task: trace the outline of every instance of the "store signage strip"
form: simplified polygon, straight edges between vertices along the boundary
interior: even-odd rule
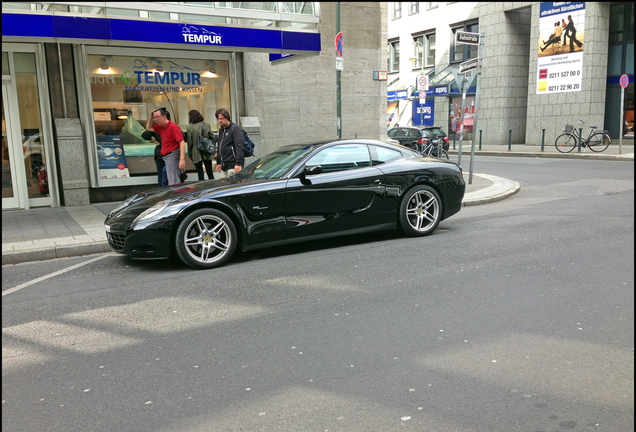
[[[106,18],[91,18],[50,15],[13,14],[2,13],[2,36],[42,37],[73,39],[111,40],[210,46],[256,48],[276,50],[317,52],[321,50],[320,33],[306,33],[267,29],[241,28],[196,25]]]

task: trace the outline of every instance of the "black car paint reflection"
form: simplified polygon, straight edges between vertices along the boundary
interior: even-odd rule
[[[346,140],[332,142],[286,146],[252,163],[233,178],[202,181],[155,189],[134,197],[130,204],[110,213],[105,222],[111,246],[116,252],[138,258],[167,258],[176,253],[185,263],[197,268],[211,268],[225,263],[235,248],[246,250],[294,241],[399,227],[408,235],[428,235],[440,222],[460,210],[465,187],[460,167],[451,162],[425,158],[402,146],[369,140]],[[410,221],[416,219],[426,222],[426,229],[409,228]],[[316,160],[316,155],[325,157],[320,165],[314,166],[307,163]],[[122,245],[110,240],[112,235],[124,240]],[[200,254],[203,258],[198,262],[190,256]]]

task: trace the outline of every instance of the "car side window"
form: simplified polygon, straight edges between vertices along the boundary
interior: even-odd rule
[[[389,138],[394,138],[396,135],[397,129],[392,129],[390,130],[389,130],[387,134]]]
[[[411,129],[413,130],[409,130],[409,138],[419,138],[420,136],[419,130],[415,129]]]
[[[407,132],[409,132],[405,129],[401,128],[396,132],[396,137],[401,138],[405,138],[408,136]]]
[[[367,145],[361,144],[345,144],[327,148],[321,151],[310,159],[305,166],[310,166],[321,165],[323,173],[362,168],[371,166],[371,161]]]
[[[385,163],[401,158],[401,153],[398,151],[378,146],[368,146],[371,154],[372,162],[373,166],[379,165]]]

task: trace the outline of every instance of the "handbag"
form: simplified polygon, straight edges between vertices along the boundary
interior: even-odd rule
[[[207,138],[209,137],[204,136],[205,128],[205,123],[203,126],[201,135],[198,137],[197,148],[200,152],[208,154],[214,154],[216,150],[215,151],[216,144],[213,139]]]

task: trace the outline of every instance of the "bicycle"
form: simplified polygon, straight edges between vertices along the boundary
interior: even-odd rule
[[[602,152],[610,145],[610,137],[607,130],[599,131],[595,132],[596,126],[590,126],[591,129],[587,138],[581,138],[581,148],[587,147],[594,152]],[[563,134],[559,135],[555,141],[555,146],[558,151],[562,153],[568,153],[578,146],[579,138],[579,132],[570,125],[566,125],[566,129],[563,129]],[[579,120],[578,125],[585,125],[585,122]]]
[[[438,147],[441,152],[441,156],[439,158],[443,159],[444,157],[449,160],[449,156],[447,152],[443,147],[443,139],[438,139],[438,145],[434,145],[432,140],[425,139],[427,140],[420,140],[416,145],[416,150],[424,156],[429,156],[438,157]]]

